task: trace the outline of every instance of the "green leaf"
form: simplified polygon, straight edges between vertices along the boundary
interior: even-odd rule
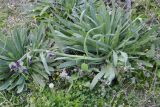
[[[117,66],[118,58],[118,56],[116,52],[114,50],[113,52],[113,62],[114,66]]]
[[[25,79],[22,75],[18,80],[16,84],[17,85],[19,85],[23,83]]]
[[[152,58],[154,57],[156,52],[155,50],[155,46],[154,43],[151,47],[151,48],[146,54],[147,57]]]
[[[106,71],[104,77],[105,78],[107,79],[107,83],[109,86],[114,78],[115,78],[116,74],[116,70],[113,66],[112,64],[108,64],[105,68],[104,66],[104,70]]]
[[[106,71],[105,70],[105,66],[102,66],[102,70],[95,76],[90,85],[90,89],[92,90],[98,82],[104,75]]]
[[[156,60],[157,65],[160,66],[160,60]]]
[[[0,76],[0,80],[2,80],[8,78],[10,75],[10,73],[8,73],[4,72],[6,73],[1,73]],[[0,69],[1,69],[1,68],[0,67]]]
[[[8,88],[10,84],[10,80],[9,80],[5,82],[0,85],[0,90],[4,90]]]
[[[44,88],[46,84],[43,77],[41,75],[37,74],[32,74],[32,77],[36,84],[42,86],[40,87]]]
[[[0,59],[8,61],[12,61],[13,60],[5,56],[0,55]]]
[[[47,6],[45,7],[44,7],[40,14],[41,17],[50,7],[51,6]]]
[[[17,93],[21,93],[23,91],[25,84],[24,82],[18,86],[17,88],[17,90],[18,88]]]
[[[84,63],[82,64],[81,65],[81,69],[84,71],[88,71],[89,70],[88,65],[89,64]]]
[[[8,91],[11,90],[17,86],[17,81],[13,83],[7,88]]]
[[[142,65],[146,65],[144,66],[152,68],[153,66],[154,65],[146,61],[142,60],[137,60],[138,63],[142,63]]]
[[[120,32],[121,26],[119,25],[117,25],[117,31],[116,31],[114,36],[113,37],[111,41],[113,43],[111,45],[113,49],[117,47],[120,40],[119,39]]]
[[[67,61],[63,63],[62,63],[57,67],[60,68],[65,68],[69,67],[74,66],[77,64],[76,61]]]
[[[15,77],[13,77],[12,83],[10,85],[7,89],[8,90],[10,90],[14,88],[18,85],[20,85],[24,83],[25,81],[25,79],[22,75],[18,80],[16,79],[18,75],[15,75]],[[18,87],[17,86],[17,88],[18,88]]]
[[[47,62],[43,53],[42,51],[40,54],[41,60],[44,66],[46,72],[50,75],[51,75],[51,74],[48,67]]]
[[[160,70],[159,68],[157,74],[158,78],[160,78]]]
[[[85,14],[86,10],[84,10],[81,12],[80,19],[80,23],[82,23],[83,18]]]
[[[128,56],[127,53],[120,51],[121,55],[121,57],[119,57],[119,60],[125,63],[125,66],[128,60]]]
[[[37,73],[44,77],[44,78],[48,80],[48,75],[45,70],[43,66],[43,64],[36,62],[38,63],[33,64],[32,67],[32,68],[34,72],[34,73],[38,74]]]

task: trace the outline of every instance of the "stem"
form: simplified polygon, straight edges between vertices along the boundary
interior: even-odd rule
[[[89,30],[86,35],[84,41],[84,50],[87,56],[89,55],[87,45],[87,41],[88,37],[91,32],[100,28],[103,27],[104,24],[103,24],[99,26]]]
[[[95,58],[84,56],[74,55],[70,55],[61,53],[55,52],[55,54],[66,57],[76,58],[86,60],[99,61],[105,60],[104,59],[104,57],[100,58]]]
[[[53,52],[54,54],[65,57],[76,58],[84,60],[98,61],[102,61],[106,58],[104,57],[98,58],[94,58],[86,56],[72,55],[61,53],[57,52]],[[37,49],[33,50],[27,53],[23,56],[22,57],[22,58],[18,60],[24,60],[27,56],[27,54],[29,54],[33,52],[42,52],[51,51],[49,50],[40,49]]]

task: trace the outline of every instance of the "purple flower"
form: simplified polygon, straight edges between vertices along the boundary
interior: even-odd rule
[[[32,64],[32,58],[29,59],[29,64]]]
[[[27,54],[27,56],[29,64],[32,64],[32,58],[30,54]]]
[[[16,63],[17,68],[21,66],[19,61],[14,62]]]
[[[17,68],[14,64],[13,66],[12,64],[11,69],[16,69]]]
[[[9,67],[10,69],[15,71],[16,69],[17,71],[17,67],[18,68],[16,63],[15,62],[11,62],[9,65]]]
[[[22,71],[25,73],[29,72],[28,71],[28,69],[27,68],[23,66],[22,68],[21,66]]]
[[[55,55],[53,52],[49,51],[47,53],[47,57],[49,58],[53,58]]]
[[[9,64],[9,68],[14,71],[15,71],[26,72],[24,73],[28,72],[28,70],[24,65],[23,67],[23,62],[19,60],[20,61],[12,62]]]
[[[17,69],[17,67],[15,63],[13,62],[9,64],[9,68],[12,70],[13,70]]]

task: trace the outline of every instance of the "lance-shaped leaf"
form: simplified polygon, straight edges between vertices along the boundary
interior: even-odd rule
[[[48,67],[46,59],[42,51],[40,54],[41,60],[45,69],[46,73],[47,72],[50,76],[51,74]]]

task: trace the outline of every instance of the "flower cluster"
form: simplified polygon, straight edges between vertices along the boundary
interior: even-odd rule
[[[68,74],[64,68],[61,74],[60,72],[60,77],[68,80],[70,79],[70,75],[69,77]]]
[[[10,70],[13,71],[25,72],[25,74],[28,70],[24,65],[23,67],[23,62],[19,60],[15,62],[11,62],[9,65]]]

